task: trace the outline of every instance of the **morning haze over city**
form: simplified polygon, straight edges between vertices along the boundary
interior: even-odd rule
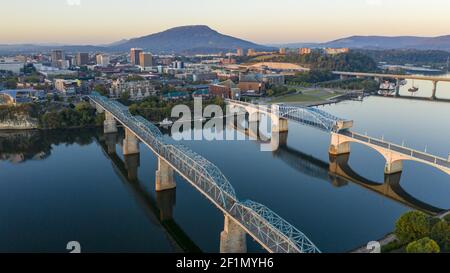
[[[142,257],[155,264],[168,265],[180,272],[203,271],[259,270],[270,272],[308,260],[306,253],[325,259],[333,258],[320,253],[450,253],[450,134],[448,118],[450,114],[450,2],[446,0],[227,0],[39,0],[6,0],[1,5],[0,54],[0,220],[0,253],[147,253]],[[274,253],[293,253],[297,255],[271,255]]]

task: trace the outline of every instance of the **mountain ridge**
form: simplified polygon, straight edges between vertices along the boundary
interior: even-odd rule
[[[128,39],[124,39],[107,44],[99,45],[42,45],[30,43],[16,44],[0,44],[0,52],[24,52],[47,51],[54,49],[61,49],[69,51],[85,50],[90,52],[95,51],[115,52],[120,51],[127,51],[135,47],[158,54],[165,53],[183,53],[187,52],[194,53],[213,53],[224,52],[240,48],[247,49],[252,48],[256,50],[271,50],[273,48],[255,43],[228,35],[222,34],[205,25],[189,25],[171,28],[163,31],[139,37]]]
[[[321,43],[295,43],[277,44],[277,46],[294,47],[347,47],[357,49],[410,49],[433,50],[441,50],[450,51],[450,35],[446,35],[434,37],[410,36],[393,36],[371,35],[367,36],[359,35],[355,35]]]
[[[266,45],[262,45],[228,35],[223,34],[205,25],[190,25],[186,26],[179,26],[155,33],[139,37],[128,39],[123,39],[112,43],[99,45],[67,45],[55,43],[42,43],[0,44],[0,52],[13,53],[17,53],[47,51],[54,49],[62,49],[67,51],[78,52],[82,51],[93,52],[97,51],[102,52],[122,52],[134,47],[142,48],[155,54],[174,53],[188,54],[225,52],[235,50],[239,47],[245,49],[251,48],[264,51],[277,49],[275,47],[288,47],[292,48],[305,47],[319,48],[328,47],[347,47],[355,49],[377,49],[381,50],[390,49],[407,49],[430,50],[439,50],[450,51],[450,35],[446,35],[434,37],[408,36],[393,36],[371,35],[367,36],[357,35],[342,38],[322,43],[282,43]]]
[[[269,47],[261,45],[228,35],[222,34],[205,25],[190,25],[188,26],[181,26],[144,36],[130,39],[126,42],[113,46],[113,48],[123,50],[128,48],[137,47],[157,53],[182,53],[188,51],[192,51],[198,48],[208,51],[236,50],[238,47],[246,49],[250,48],[267,50]]]

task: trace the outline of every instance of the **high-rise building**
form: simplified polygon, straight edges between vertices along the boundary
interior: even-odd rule
[[[64,54],[65,53],[61,50],[53,50],[51,54],[51,59],[53,68],[54,67],[58,67],[58,61],[63,60],[65,59]]]
[[[139,65],[144,68],[148,67],[152,67],[154,65],[153,62],[153,58],[152,54],[144,52],[140,52],[139,57]]]
[[[241,48],[237,48],[237,56],[242,56],[240,57],[244,56],[244,50]]]
[[[80,66],[87,65],[89,62],[89,54],[87,53],[77,53],[76,60],[78,66]]]
[[[284,55],[286,54],[286,48],[280,48],[279,50],[279,54]]]
[[[184,62],[180,61],[174,61],[172,64],[172,68],[177,69],[184,69]]]
[[[108,55],[104,54],[98,54],[96,57],[96,61],[97,65],[104,67],[107,67],[110,63],[110,57]]]
[[[348,53],[349,52],[349,48],[325,48],[324,50],[326,54],[333,55],[345,53]]]
[[[299,50],[299,54],[302,55],[310,54],[311,53],[311,49],[309,48],[300,48]]]
[[[144,51],[143,50],[139,48],[131,48],[130,53],[130,60],[132,65],[140,65],[140,53]]]

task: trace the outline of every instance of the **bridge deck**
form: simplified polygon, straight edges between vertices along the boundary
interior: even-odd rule
[[[317,108],[313,107],[292,106],[284,104],[266,105],[257,105],[245,102],[233,100],[226,100],[227,103],[241,106],[245,108],[251,108],[262,113],[284,119],[291,120],[295,122],[329,132],[352,128],[353,121],[339,118]]]
[[[273,112],[272,108],[266,105],[257,105],[239,101],[231,100],[227,100],[227,103],[235,104],[245,107],[252,107],[261,111],[274,114],[280,117],[286,118],[290,120],[295,121],[301,124],[311,126],[329,132],[337,132],[337,133],[359,141],[365,143],[373,145],[396,152],[409,158],[427,163],[441,168],[450,174],[450,160],[424,152],[402,146],[382,140],[359,134],[348,130],[353,125],[353,121],[344,120],[329,114],[316,108],[306,107],[300,107],[281,105],[280,104],[277,113],[271,113]],[[348,74],[352,72],[344,72]]]
[[[440,77],[425,76],[411,75],[388,74],[373,73],[353,72],[334,71],[333,74],[345,76],[351,76],[372,77],[386,78],[403,79],[407,79],[422,80],[437,81],[450,82],[450,78]]]
[[[382,140],[363,135],[349,131],[341,131],[340,134],[363,142],[381,147],[401,154],[406,156],[439,166],[450,169],[450,162],[446,159],[439,157],[430,154],[406,147],[405,147],[392,143]]]
[[[131,115],[127,108],[119,103],[98,95],[93,95],[88,97],[94,102],[113,115],[115,119],[130,130],[157,155],[164,160],[176,171],[225,214],[232,218],[237,223],[252,237],[268,251],[275,253],[316,253],[321,252],[304,234],[266,207],[252,201],[239,201],[232,186],[216,166],[199,155],[181,145],[167,144],[158,128],[143,118]]]

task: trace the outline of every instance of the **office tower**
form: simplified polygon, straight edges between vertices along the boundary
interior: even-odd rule
[[[153,65],[153,58],[152,54],[143,52],[140,52],[139,57],[139,65],[144,68],[148,67],[152,67]]]
[[[110,63],[110,57],[108,55],[104,54],[98,54],[96,57],[96,61],[97,65],[104,67],[107,67]]]
[[[54,67],[58,67],[58,61],[63,60],[65,59],[64,54],[65,53],[61,50],[53,50],[51,54],[51,59],[53,68]]]
[[[130,60],[132,65],[140,65],[140,62],[139,57],[141,52],[143,52],[143,50],[139,48],[131,48],[130,53]]]
[[[89,62],[89,54],[87,53],[77,53],[76,62],[77,60],[77,65],[80,66],[87,65]]]
[[[299,50],[299,54],[302,55],[310,54],[311,53],[311,49],[309,48],[300,48]]]

